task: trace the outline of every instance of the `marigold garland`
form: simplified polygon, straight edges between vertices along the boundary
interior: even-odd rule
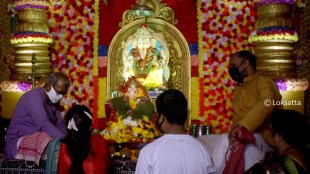
[[[292,29],[282,28],[265,28],[257,31],[253,31],[248,39],[250,43],[254,42],[265,41],[277,41],[277,39],[280,43],[282,41],[291,42],[295,42],[298,40],[298,36],[296,30]]]
[[[191,94],[191,117],[192,121],[193,119],[197,119],[199,118],[198,114],[199,116],[199,78],[195,77],[192,77],[191,80],[191,89],[192,87]]]
[[[40,43],[45,43],[49,44],[53,43],[53,39],[51,35],[47,33],[35,32],[15,32],[11,37],[11,44],[27,43],[35,42]]]
[[[94,67],[93,74],[94,76],[98,76],[98,49],[99,41],[98,39],[99,35],[98,31],[99,33],[99,9],[100,11],[99,4],[99,0],[95,0],[94,8],[95,8],[94,25],[94,31],[95,29],[94,38],[94,46],[93,44],[94,50]]]
[[[120,120],[119,118],[117,122],[111,122],[113,121],[108,122],[109,127],[106,128],[102,131],[99,133],[107,140],[108,140],[119,143],[136,142],[147,142],[151,139],[156,138],[159,136],[159,132],[156,127],[155,124],[146,117],[144,117],[141,119],[132,119],[131,117],[127,117],[123,119],[122,116],[119,116]]]
[[[16,0],[14,3],[14,9],[17,10],[21,10],[29,8],[35,9],[48,10],[49,10],[51,5],[49,1],[47,0]]]
[[[98,87],[99,92],[98,101],[98,118],[104,118],[106,117],[105,113],[105,109],[104,105],[106,102],[106,93],[107,85],[106,87],[107,79],[108,78],[99,78],[99,89]]]

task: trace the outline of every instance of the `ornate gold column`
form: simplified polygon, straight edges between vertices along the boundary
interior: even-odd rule
[[[14,64],[14,68],[12,76],[12,80],[28,80],[32,76],[33,66],[34,64],[35,75],[35,79],[39,79],[39,78],[52,72],[52,66],[50,60],[49,53],[49,47],[53,40],[49,32],[47,14],[46,12],[50,9],[50,4],[48,0],[15,0],[14,7],[17,12],[17,25],[15,29],[15,33],[11,36],[11,43],[14,45],[16,58]],[[35,58],[34,62],[33,62],[32,58]]]
[[[10,40],[15,50],[15,60],[13,70],[11,77],[11,81],[3,81],[0,86],[2,91],[2,117],[9,119],[11,118],[16,104],[23,93],[29,90],[40,83],[34,83],[40,78],[51,73],[52,71],[49,53],[49,47],[53,40],[49,32],[47,14],[46,12],[50,9],[50,4],[48,0],[15,0],[14,4],[14,8],[17,12],[16,16],[17,20],[17,24],[14,32]],[[29,83],[31,78],[32,84]]]
[[[268,76],[274,79],[285,78],[292,78],[296,77],[295,62],[293,58],[293,48],[292,43],[297,41],[297,33],[293,28],[292,23],[290,18],[291,14],[292,6],[291,4],[280,3],[278,4],[264,4],[257,6],[257,19],[255,25],[256,30],[252,33],[249,39],[249,42],[253,42],[255,46],[254,48],[256,57],[258,58],[257,70],[263,75]]]
[[[296,65],[293,54],[294,49],[293,45],[298,39],[296,28],[294,28],[291,17],[293,10],[294,0],[276,1],[271,0],[267,1],[261,1],[257,0],[255,5],[257,6],[257,20],[255,24],[256,30],[250,35],[249,42],[254,43],[255,47],[254,48],[255,54],[258,59],[257,69],[260,74],[273,78],[278,87],[282,96],[283,105],[284,109],[292,109],[304,113],[305,103],[304,91],[308,88],[308,83],[307,79],[296,79],[297,76]]]

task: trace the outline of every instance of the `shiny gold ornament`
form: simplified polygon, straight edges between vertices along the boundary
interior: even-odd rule
[[[49,28],[48,28],[47,24],[38,23],[28,22],[23,22],[16,26],[15,31],[18,32],[30,32],[28,31],[36,32],[47,33],[49,32]]]
[[[292,23],[290,19],[291,5],[287,4],[266,4],[268,5],[263,5],[258,7],[257,9],[257,13],[258,19],[255,23],[255,27],[256,29],[260,29],[272,27],[283,27],[290,28],[292,27]]]
[[[16,58],[14,64],[15,67],[14,70],[12,78],[16,80],[25,80],[30,76],[32,75],[32,57],[33,53],[36,53],[35,60],[35,78],[39,78],[42,76],[52,73],[52,68],[51,70],[52,65],[50,61],[49,54],[49,45],[44,43],[27,43],[25,44],[18,44],[14,45],[15,47],[15,52]]]
[[[178,20],[176,18],[175,20],[175,15],[173,9],[169,8],[166,3],[161,3],[162,0],[149,0],[144,4],[151,8],[154,12],[151,17],[154,18],[158,18],[167,22],[173,25],[177,24]],[[126,10],[123,14],[122,18],[122,22],[118,25],[121,27],[122,27],[135,20],[140,19],[145,17],[137,15],[136,15],[131,12],[131,10]],[[143,0],[139,0],[141,1]]]
[[[257,16],[260,17],[273,17],[288,16],[290,13],[292,8],[291,5],[287,4],[283,4],[279,3],[280,4],[272,4],[262,5],[257,8]]]
[[[256,29],[260,29],[274,27],[279,27],[292,28],[292,22],[286,17],[272,17],[268,18],[262,18],[258,19],[255,23],[255,27]]]
[[[48,33],[49,31],[48,24],[47,15],[45,10],[35,9],[27,9],[23,10],[19,10],[17,16],[18,24],[16,27],[15,31],[18,32],[39,32]]]
[[[49,47],[50,45],[45,42],[44,38],[37,38],[33,39],[27,38],[28,34],[30,38],[32,33],[37,32],[43,35],[49,33],[48,21],[47,17],[46,10],[39,9],[33,8],[27,8],[18,11],[17,16],[18,23],[15,29],[16,32],[26,32],[25,35],[20,34],[26,37],[16,38],[17,42],[14,41],[15,52],[16,58],[14,64],[14,68],[12,76],[12,80],[29,80],[40,79],[41,77],[52,73],[52,65],[50,61],[49,53]],[[18,42],[18,41],[19,38],[22,42]]]
[[[263,40],[254,42],[255,46],[255,54],[257,58],[257,71],[266,76],[273,78],[293,78],[296,76],[295,67],[295,63],[292,52],[293,50],[292,44],[293,42],[289,40],[283,40],[279,39],[271,40],[267,40],[267,36],[265,41]],[[288,4],[268,4],[266,5],[262,5],[257,8],[257,15],[258,19],[255,23],[255,28],[258,30],[268,28],[275,28],[279,27],[290,28],[292,27],[292,22],[290,19],[292,6]]]
[[[43,23],[47,22],[47,15],[45,10],[35,9],[28,8],[28,9],[19,10],[17,16],[18,20],[20,21],[35,22],[39,22]]]
[[[272,78],[293,78],[296,76],[295,69],[295,62],[292,58],[292,52],[293,48],[291,45],[291,43],[274,41],[274,42],[270,41],[272,42],[255,42],[255,49],[254,47],[256,58],[257,56],[257,71],[258,71],[263,75],[268,76]]]

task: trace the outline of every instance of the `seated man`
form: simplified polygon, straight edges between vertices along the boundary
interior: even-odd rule
[[[215,167],[214,167],[207,150],[205,146],[193,137],[185,133],[184,124],[187,118],[188,110],[187,101],[184,95],[179,90],[171,89],[160,94],[156,100],[156,106],[158,114],[157,125],[159,130],[164,133],[164,135],[144,147],[141,151],[139,155],[136,170],[136,174],[160,173],[179,174],[185,173],[192,174],[201,174],[216,173]]]
[[[13,116],[7,131],[5,142],[4,153],[6,159],[21,159],[38,162],[40,161],[41,156],[50,140],[51,140],[57,137],[64,138],[67,133],[65,124],[60,112],[59,102],[67,92],[70,85],[69,78],[63,73],[57,72],[52,74],[47,78],[44,86],[26,92],[20,99],[17,104],[13,113]]]

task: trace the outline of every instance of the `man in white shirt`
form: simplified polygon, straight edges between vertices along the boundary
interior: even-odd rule
[[[164,135],[144,147],[140,152],[135,173],[138,174],[202,174],[216,173],[216,170],[205,146],[193,137],[185,133],[184,124],[187,118],[188,111],[186,98],[179,90],[173,89],[165,91],[158,96],[156,100],[156,106],[158,114],[157,124],[158,128]]]

